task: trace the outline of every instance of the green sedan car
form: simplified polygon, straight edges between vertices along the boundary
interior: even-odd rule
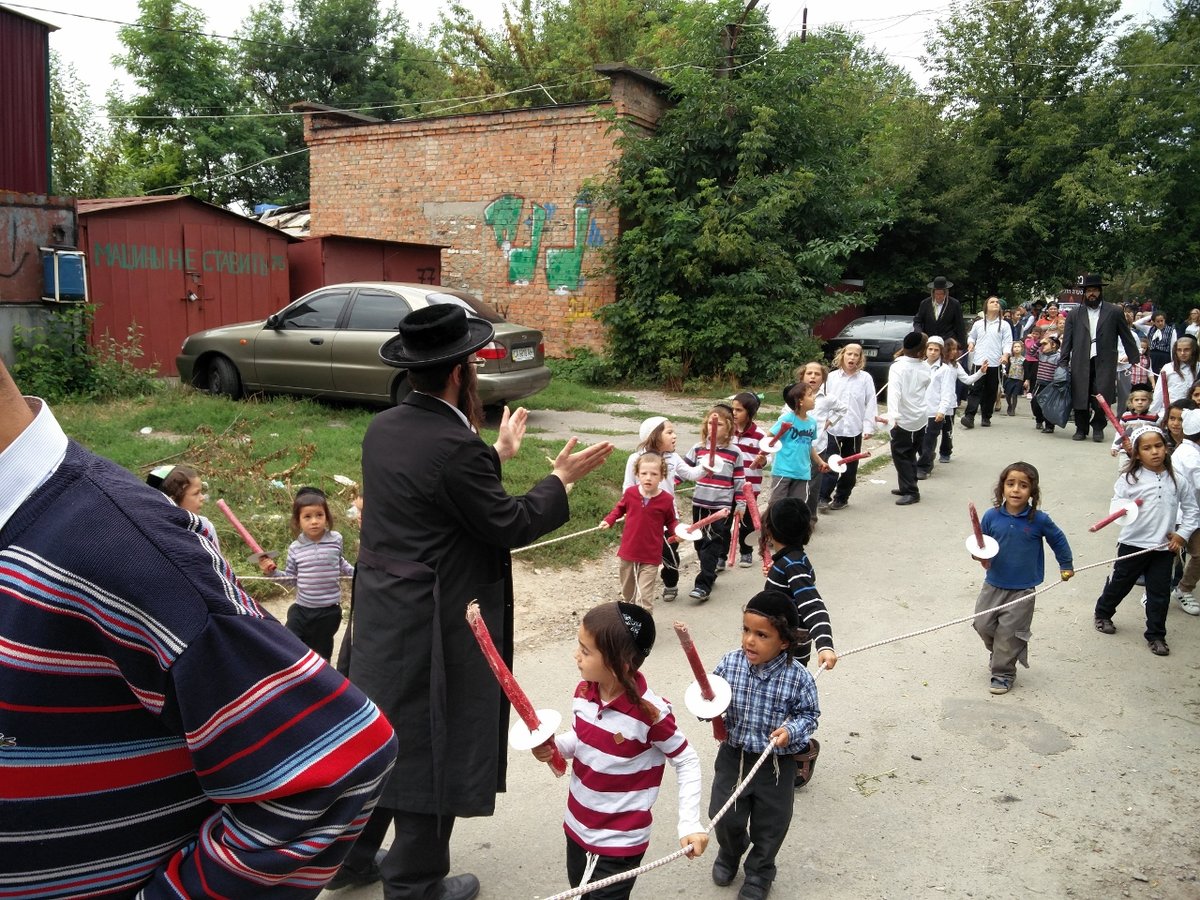
[[[495,340],[479,350],[478,391],[484,406],[497,406],[535,394],[549,384],[552,374],[545,364],[542,332],[509,322],[487,304],[468,293],[431,285],[386,282],[332,284],[307,294],[265,320],[209,329],[186,337],[176,361],[181,383],[234,398],[257,392],[295,394],[394,405],[410,391],[406,371],[385,364],[379,357],[380,346],[397,332],[399,322],[409,311],[437,303],[453,303],[464,307],[468,314],[494,324]]]

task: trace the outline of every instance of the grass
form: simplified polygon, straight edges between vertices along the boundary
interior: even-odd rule
[[[519,405],[531,409],[588,412],[604,412],[611,405],[631,405],[636,402],[633,398],[573,382],[561,377],[554,377],[546,388],[534,396],[519,401]]]
[[[197,468],[206,484],[209,501],[202,511],[216,526],[225,554],[240,575],[258,575],[257,568],[247,561],[241,539],[214,503],[223,498],[264,548],[284,551],[293,539],[288,526],[292,498],[299,487],[313,484],[328,493],[336,527],[343,535],[352,560],[359,536],[358,522],[346,516],[355,490],[337,483],[335,474],[361,483],[361,440],[376,409],[284,397],[231,401],[172,384],[147,397],[134,400],[56,404],[54,412],[68,435],[93,451],[120,464],[142,479],[156,464],[185,463]],[[555,534],[571,533],[595,526],[619,499],[625,454],[615,453],[602,468],[575,486],[570,497],[572,520]],[[504,466],[504,483],[510,493],[521,494],[550,472],[549,461],[562,446],[527,433],[519,455]],[[523,558],[540,565],[565,566],[599,555],[616,542],[614,533],[596,533],[523,553]],[[277,594],[277,587],[250,581],[250,590],[261,598]],[[584,388],[598,407],[604,394]],[[482,437],[490,443],[495,440],[495,430],[485,430]]]

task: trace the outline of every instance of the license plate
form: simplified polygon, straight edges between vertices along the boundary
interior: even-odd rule
[[[536,353],[535,348],[531,347],[520,347],[514,348],[513,355],[514,362],[522,362],[534,360]]]
[[[863,353],[864,357],[868,358],[872,358],[876,357],[878,352],[877,348],[864,348]]]

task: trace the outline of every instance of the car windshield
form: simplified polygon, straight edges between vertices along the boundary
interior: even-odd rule
[[[493,308],[485,302],[469,294],[463,293],[438,292],[427,295],[428,304],[451,303],[463,307],[470,314],[485,321],[495,324],[503,323],[507,321]]]
[[[892,319],[884,319],[867,317],[852,321],[838,334],[838,338],[875,339],[901,339],[912,330],[912,320],[900,318]]]

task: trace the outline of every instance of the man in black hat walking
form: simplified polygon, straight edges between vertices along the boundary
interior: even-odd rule
[[[376,810],[330,887],[383,881],[385,900],[470,900],[480,888],[474,875],[450,876],[449,842],[456,817],[492,815],[497,791],[504,791],[508,706],[465,620],[468,602],[477,600],[498,649],[511,667],[513,643],[513,595],[509,552],[562,525],[568,518],[567,488],[603,463],[614,447],[607,441],[574,453],[574,437],[554,459],[552,472],[522,496],[510,496],[501,485],[500,464],[517,453],[525,430],[527,411],[504,412],[496,445],[488,447],[477,434],[481,411],[475,387],[474,352],[493,339],[493,327],[449,303],[412,311],[379,353],[385,362],[407,370],[412,392],[399,405],[376,416],[363,440],[364,513],[352,608],[349,668],[350,679],[378,704],[400,735],[398,760]],[[396,835],[386,855],[375,853],[392,824]]]
[[[913,330],[923,332],[927,337],[937,335],[944,339],[953,338],[957,341],[961,353],[966,345],[966,330],[959,301],[948,294],[954,284],[942,276],[937,276],[927,286],[931,295],[923,300],[913,321]]]
[[[1119,338],[1129,360],[1139,359],[1140,347],[1120,307],[1102,300],[1102,288],[1104,283],[1099,275],[1089,273],[1078,277],[1077,286],[1083,289],[1084,302],[1071,311],[1066,319],[1059,364],[1070,368],[1073,406],[1076,431],[1072,439],[1078,441],[1086,440],[1090,418],[1093,441],[1104,441],[1103,431],[1106,419],[1094,396],[1100,393],[1110,405],[1115,401],[1117,377],[1117,342]]]

